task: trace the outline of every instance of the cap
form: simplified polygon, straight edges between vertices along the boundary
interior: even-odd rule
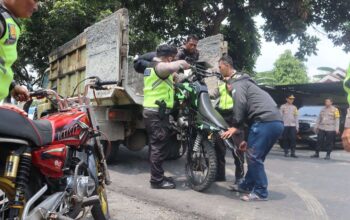
[[[288,95],[287,98],[290,99],[295,99],[294,95]]]

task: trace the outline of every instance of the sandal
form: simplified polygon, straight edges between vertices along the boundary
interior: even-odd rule
[[[252,201],[268,201],[268,198],[264,198],[260,197],[254,193],[250,193],[246,195],[245,195],[239,198],[243,201],[249,202]]]

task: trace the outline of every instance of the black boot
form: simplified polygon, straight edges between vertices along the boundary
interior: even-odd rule
[[[310,156],[312,158],[319,158],[319,152],[316,151],[314,155]]]
[[[327,156],[323,159],[327,160],[330,160],[330,154],[329,152],[325,155]]]
[[[299,157],[294,154],[296,153],[292,153],[291,156],[291,157],[296,158],[297,158]]]

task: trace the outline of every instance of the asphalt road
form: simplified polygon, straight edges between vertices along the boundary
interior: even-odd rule
[[[113,219],[125,219],[129,220],[142,219],[315,219],[319,220],[332,219],[350,219],[350,154],[343,151],[338,150],[332,154],[332,160],[314,159],[308,157],[313,153],[308,150],[298,150],[299,159],[285,158],[280,148],[276,146],[268,156],[265,165],[269,179],[270,198],[268,202],[240,202],[239,194],[227,190],[234,177],[234,166],[232,158],[227,154],[227,165],[226,169],[228,181],[213,184],[206,192],[201,193],[193,191],[187,186],[184,173],[184,166],[185,162],[183,158],[176,161],[167,161],[164,165],[166,175],[171,176],[176,180],[177,188],[173,190],[159,190],[151,189],[149,185],[149,166],[147,160],[147,151],[137,152],[131,152],[127,150],[120,150],[120,161],[116,164],[110,166],[110,172],[113,183],[109,188],[110,211]]]

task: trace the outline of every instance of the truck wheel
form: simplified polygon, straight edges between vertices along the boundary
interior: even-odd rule
[[[107,150],[108,142],[104,140],[102,140],[101,143],[102,143],[104,147],[106,160],[108,164],[112,164],[117,162],[118,158],[119,147],[121,143],[121,141],[111,141],[111,147],[109,151]]]

